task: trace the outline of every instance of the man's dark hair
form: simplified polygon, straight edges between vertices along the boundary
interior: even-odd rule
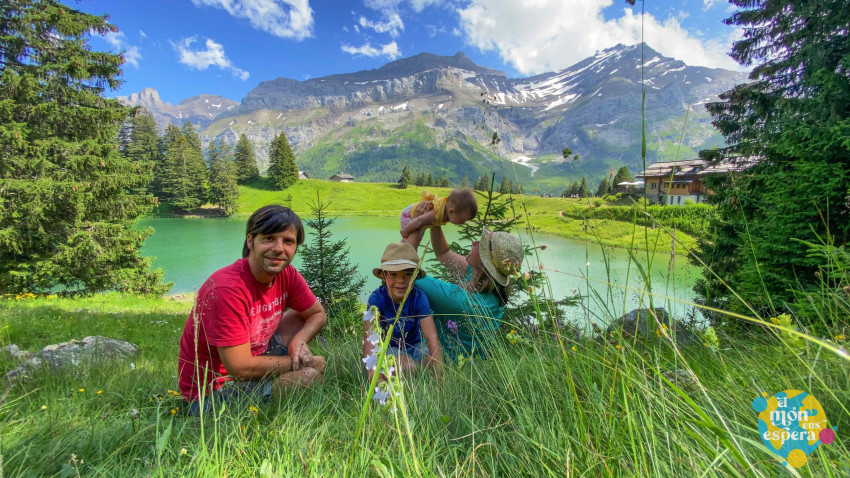
[[[300,219],[292,210],[286,207],[278,205],[269,205],[261,208],[254,212],[248,219],[246,230],[246,239],[243,243],[242,258],[247,257],[249,253],[247,242],[247,235],[252,235],[252,239],[260,234],[273,234],[287,230],[294,226],[296,233],[296,241],[297,245],[302,245],[305,235],[304,228]]]

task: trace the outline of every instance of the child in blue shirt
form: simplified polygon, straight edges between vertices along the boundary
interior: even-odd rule
[[[428,299],[412,282],[425,276],[423,271],[419,270],[416,278],[412,277],[418,266],[418,256],[414,247],[406,243],[399,242],[388,245],[381,259],[381,266],[373,269],[373,274],[382,280],[382,285],[371,294],[367,307],[376,306],[379,312],[379,323],[384,337],[391,324],[395,325],[387,353],[396,356],[399,369],[405,371],[413,371],[419,366],[430,368],[438,374],[442,363],[442,352]],[[372,355],[373,345],[368,339],[370,332],[370,324],[366,323],[363,348],[364,357]],[[397,312],[401,305],[401,313]]]

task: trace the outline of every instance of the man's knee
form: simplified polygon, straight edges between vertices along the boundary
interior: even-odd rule
[[[313,356],[313,361],[310,367],[314,369],[319,373],[324,373],[326,364],[326,360],[321,356]]]

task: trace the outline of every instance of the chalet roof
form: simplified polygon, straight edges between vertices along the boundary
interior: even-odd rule
[[[753,158],[749,159],[741,159],[734,161],[724,161],[713,164],[701,159],[678,161],[659,162],[651,164],[647,169],[634,176],[638,178],[669,177],[672,175],[674,179],[683,180],[687,177],[691,177],[700,176],[708,174],[728,174],[734,171],[742,171],[752,166],[758,162],[760,158]]]
[[[346,174],[339,173],[332,176],[331,178],[350,179],[355,179],[353,176]]]

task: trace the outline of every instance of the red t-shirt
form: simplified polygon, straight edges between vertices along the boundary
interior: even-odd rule
[[[258,282],[251,272],[247,259],[243,258],[213,273],[202,286],[197,295],[195,305],[186,322],[180,344],[178,371],[180,391],[187,400],[196,401],[199,397],[199,388],[206,384],[209,390],[214,390],[230,379],[218,353],[218,346],[234,346],[250,342],[252,356],[262,355],[267,349],[269,340],[276,331],[284,310],[288,308],[301,312],[314,305],[316,298],[296,269],[290,265],[276,275],[271,285],[265,285]]]

